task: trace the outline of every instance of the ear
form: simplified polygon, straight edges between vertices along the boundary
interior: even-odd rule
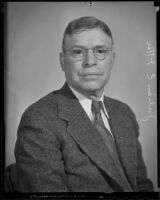
[[[115,61],[115,52],[113,50],[112,55],[112,60],[111,67],[113,68]]]
[[[59,55],[60,63],[62,71],[65,71],[64,58],[64,54],[61,52]]]

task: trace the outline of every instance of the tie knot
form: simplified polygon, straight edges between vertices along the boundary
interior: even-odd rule
[[[99,113],[102,106],[102,102],[100,101],[93,100],[92,103],[92,111],[95,113]]]

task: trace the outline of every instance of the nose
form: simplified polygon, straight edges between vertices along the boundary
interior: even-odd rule
[[[88,49],[88,51],[86,53],[84,60],[84,65],[85,67],[89,67],[95,65],[97,61],[95,57],[92,49]]]

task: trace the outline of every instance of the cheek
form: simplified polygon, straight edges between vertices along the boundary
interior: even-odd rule
[[[111,71],[112,67],[112,61],[111,60],[106,62],[103,64],[103,71],[105,75],[109,75]]]
[[[73,79],[74,78],[75,79],[78,75],[78,71],[79,73],[80,68],[78,64],[70,61],[67,61],[65,67],[65,72],[67,76]]]

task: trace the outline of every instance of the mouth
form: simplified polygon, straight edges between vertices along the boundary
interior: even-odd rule
[[[92,76],[90,77],[94,76],[92,77],[96,76],[94,77],[102,75],[99,73],[86,73],[84,74],[80,74],[80,76],[85,77],[89,77]]]
[[[80,75],[81,78],[89,80],[87,79],[91,80],[94,80],[100,77],[101,75],[102,74],[89,73],[87,74]]]

